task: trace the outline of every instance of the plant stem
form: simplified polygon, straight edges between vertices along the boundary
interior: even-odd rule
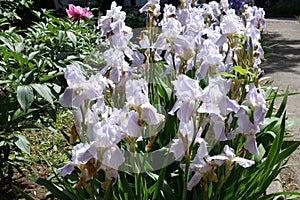
[[[112,194],[112,183],[110,182],[106,190],[105,191],[104,195],[103,200],[110,200],[112,196],[111,192]]]
[[[203,200],[208,200],[209,198],[208,197],[208,193],[206,189],[203,193]]]
[[[142,200],[142,193],[141,189],[142,191],[141,182],[141,175],[140,173],[136,173],[135,176],[135,181],[136,195],[137,199],[136,197],[137,200]]]
[[[187,194],[187,190],[188,178],[189,174],[190,162],[190,156],[189,151],[186,152],[188,152],[186,156],[186,163],[184,177],[183,192],[182,196],[182,200],[186,200]]]

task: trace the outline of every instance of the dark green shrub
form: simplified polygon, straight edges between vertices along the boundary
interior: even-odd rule
[[[58,100],[60,94],[63,90],[65,82],[62,77],[66,65],[73,63],[80,64],[89,57],[96,47],[95,42],[98,36],[95,32],[95,27],[91,21],[78,23],[68,19],[54,17],[52,14],[46,11],[41,15],[40,22],[33,25],[24,31],[20,31],[15,28],[0,32],[0,103],[1,107],[0,114],[0,179],[7,177],[12,178],[14,170],[19,168],[18,162],[23,160],[16,156],[20,150],[26,153],[30,154],[30,145],[25,136],[20,135],[20,131],[38,129],[39,123],[47,122],[46,116],[56,121],[56,111],[59,107]]]
[[[275,3],[271,3],[271,5],[265,7],[267,17],[285,17],[294,18],[294,17],[299,15],[300,13],[300,1],[298,0],[293,0],[289,1],[279,1]]]
[[[5,30],[11,27],[26,28],[30,26],[33,22],[38,20],[38,17],[33,12],[39,10],[39,1],[35,0],[0,0],[0,28]]]
[[[146,23],[145,18],[146,18],[144,13],[140,13],[138,9],[132,8],[128,8],[126,9],[125,10],[126,14],[126,18],[125,23],[132,28],[137,28],[146,27]]]

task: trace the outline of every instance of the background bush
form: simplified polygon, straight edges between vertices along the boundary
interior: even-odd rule
[[[255,3],[255,5],[259,6],[264,8],[266,12],[266,17],[280,17],[295,18],[295,16],[299,16],[300,14],[300,0],[256,0]]]
[[[38,20],[38,18],[34,13],[35,11],[39,11],[40,9],[40,2],[35,0],[0,0],[0,27],[2,30],[6,30],[10,28],[11,27],[16,27],[20,29],[24,29],[31,25],[33,22]]]

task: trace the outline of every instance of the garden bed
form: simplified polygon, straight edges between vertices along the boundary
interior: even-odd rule
[[[27,199],[33,198],[82,199],[92,198],[109,199],[173,199],[179,196],[183,199],[264,199],[283,194],[300,194],[287,192],[265,195],[266,189],[283,168],[285,160],[299,146],[300,142],[283,140],[287,135],[290,122],[286,116],[286,106],[289,92],[279,93],[270,82],[266,81],[260,65],[264,58],[264,46],[261,42],[261,32],[265,26],[264,11],[254,6],[248,6],[232,1],[211,2],[201,5],[186,2],[177,8],[171,5],[165,6],[161,14],[159,1],[150,1],[139,10],[147,16],[145,29],[135,36],[136,31],[126,25],[126,13],[113,2],[105,16],[101,16],[97,27],[89,9],[69,5],[67,10],[68,18],[57,18],[47,11],[33,13],[41,20],[24,31],[10,27],[12,20],[3,18],[5,31],[0,35],[1,91],[1,128],[0,147],[2,188],[9,191],[7,199],[16,193]],[[52,194],[47,196],[44,190],[37,183],[48,189]],[[134,26],[138,24],[132,14],[130,20]],[[278,106],[276,100],[279,96],[284,98]]]

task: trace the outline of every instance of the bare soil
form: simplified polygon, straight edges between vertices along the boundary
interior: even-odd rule
[[[33,166],[27,167],[24,169],[23,174],[18,173],[18,172],[14,174],[14,176],[12,180],[4,179],[6,180],[1,180],[0,185],[0,199],[3,200],[22,199],[22,196],[19,194],[15,194],[13,190],[12,186],[15,186],[19,188],[32,197],[33,199],[38,200],[55,199],[51,194],[47,195],[48,191],[48,190],[34,182],[28,177],[25,175],[31,174],[31,175],[43,178],[47,178],[52,172],[47,166],[46,164],[34,164]]]
[[[8,178],[0,180],[0,200],[4,200],[25,199],[20,193],[13,190],[14,186],[22,190],[31,197],[36,200],[52,200],[56,199],[47,189],[40,185],[34,182],[30,177],[34,177],[47,179],[47,178],[54,173],[47,163],[55,162],[62,166],[64,161],[60,158],[65,152],[71,152],[72,146],[68,143],[66,139],[61,132],[54,133],[45,127],[39,131],[32,131],[23,133],[29,141],[31,145],[30,151],[30,155],[21,154],[25,159],[25,161],[19,163],[19,170],[14,170],[13,176],[10,181]],[[62,117],[57,123],[61,124],[56,128],[68,134],[69,130],[69,122],[66,122],[66,119]],[[66,116],[67,120],[71,120],[70,116]]]

